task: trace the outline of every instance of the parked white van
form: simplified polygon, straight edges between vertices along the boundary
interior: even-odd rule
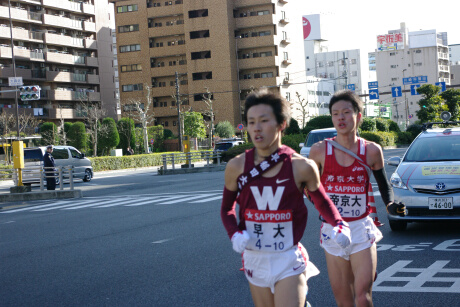
[[[94,175],[91,161],[82,153],[72,146],[54,146],[52,154],[55,160],[56,167],[61,166],[73,166],[73,177],[81,179],[86,182],[90,182]],[[43,158],[46,151],[46,147],[35,147],[31,148],[24,148],[24,161],[25,167],[23,173],[23,184],[40,183],[38,175],[31,175],[28,169],[35,167],[43,166]]]

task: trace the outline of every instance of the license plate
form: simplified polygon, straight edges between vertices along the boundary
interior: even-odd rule
[[[442,209],[453,209],[453,198],[451,197],[438,197],[434,198],[428,198],[429,209],[437,210]]]

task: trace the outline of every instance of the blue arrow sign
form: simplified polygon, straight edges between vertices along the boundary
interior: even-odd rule
[[[373,81],[375,82],[368,82],[368,88],[371,89],[377,89],[378,87],[378,81]]]
[[[401,97],[402,95],[401,87],[399,86],[397,87],[392,87],[392,97]]]
[[[355,84],[348,84],[347,88],[352,91],[355,91]]]
[[[447,91],[446,90],[446,83],[444,82],[436,82],[435,85],[441,87],[441,92]]]
[[[369,97],[371,100],[378,99],[379,99],[379,93],[378,89],[370,89],[369,92]]]
[[[421,86],[417,84],[413,84],[415,85],[411,85],[411,95],[421,95],[417,92],[417,88],[418,88]]]

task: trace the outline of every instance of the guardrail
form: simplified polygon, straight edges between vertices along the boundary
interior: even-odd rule
[[[36,167],[29,167],[25,170],[22,171],[22,176],[23,184],[25,185],[39,182],[41,191],[45,190],[44,189],[44,183],[47,178],[58,178],[59,182],[55,183],[60,186],[59,187],[60,190],[64,190],[63,180],[64,178],[69,179],[70,186],[69,187],[70,190],[74,190],[73,171],[73,166],[68,166],[48,167],[38,166]],[[14,181],[17,186],[17,172],[15,168],[15,176]],[[54,171],[54,175],[46,174]]]
[[[170,164],[173,170],[175,169],[175,164],[187,164],[190,169],[192,160],[206,160],[206,167],[210,167],[210,159],[212,164],[214,159],[217,159],[217,165],[220,166],[220,162],[221,156],[220,152],[190,152],[188,153],[180,153],[162,154],[163,164],[163,170],[167,170],[167,166]]]
[[[0,169],[0,179],[1,181],[14,180],[15,176],[15,169],[10,168],[8,169]]]

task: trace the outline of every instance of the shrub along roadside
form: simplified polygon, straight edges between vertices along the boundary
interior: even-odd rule
[[[159,166],[163,166],[162,154],[169,154],[173,153],[178,154],[178,152],[165,152],[163,153],[159,153],[145,154],[126,156],[118,157],[114,156],[96,157],[87,157],[91,160],[93,169],[94,172],[110,170],[115,170],[146,167]],[[197,162],[203,159],[198,158],[194,158],[191,162]],[[197,152],[196,150],[191,152]]]

